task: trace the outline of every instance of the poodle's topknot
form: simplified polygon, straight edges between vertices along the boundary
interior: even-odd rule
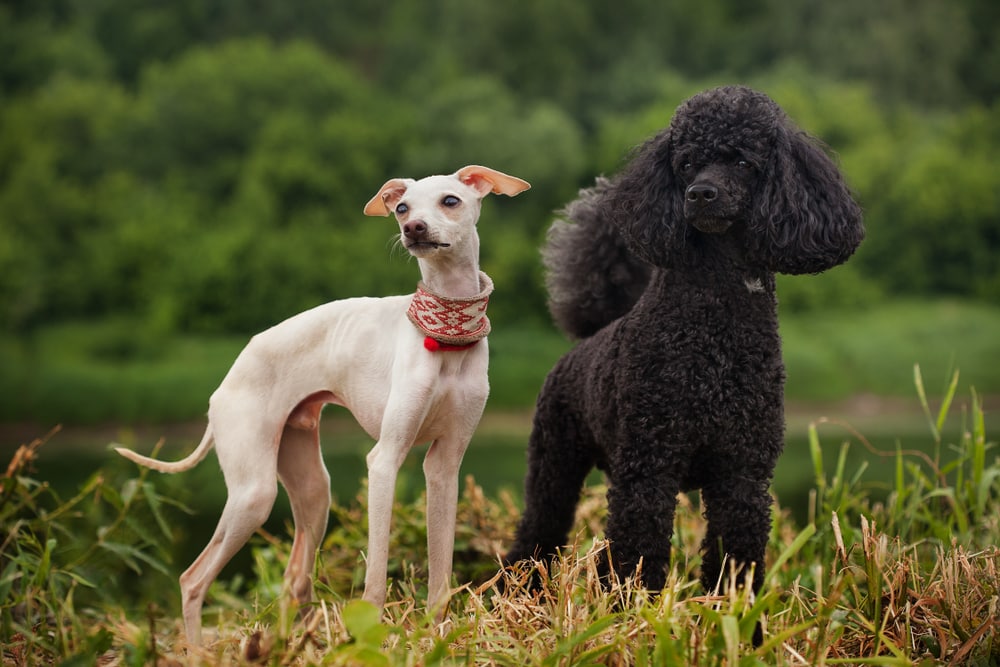
[[[638,148],[621,173],[611,180],[601,178],[562,211],[563,218],[552,224],[543,254],[551,313],[558,326],[573,337],[586,337],[629,310],[645,287],[650,275],[649,266],[676,263],[686,244],[690,230],[684,225],[684,180],[677,173],[679,161],[705,164],[738,156],[749,161],[758,173],[752,206],[743,212],[744,224],[756,234],[745,241],[748,259],[775,273],[819,273],[848,259],[863,238],[861,211],[851,195],[839,171],[819,141],[799,129],[769,96],[744,86],[724,86],[696,94],[678,107],[669,126]]]

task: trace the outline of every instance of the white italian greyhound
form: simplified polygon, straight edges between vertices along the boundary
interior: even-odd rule
[[[414,444],[430,443],[423,464],[427,487],[427,519],[429,571],[428,608],[441,613],[450,595],[459,469],[465,451],[481,416],[489,392],[486,305],[493,283],[479,268],[479,241],[476,229],[482,198],[490,192],[513,196],[531,187],[526,181],[484,167],[466,166],[454,174],[387,181],[365,207],[367,216],[397,216],[403,246],[417,259],[422,279],[414,295],[338,300],[301,313],[253,337],[209,400],[208,426],[198,447],[182,461],[162,462],[119,447],[117,452],[135,462],[167,474],[188,470],[203,459],[214,442],[229,495],[212,540],[180,578],[184,624],[189,643],[198,644],[201,638],[201,610],[207,589],[225,565],[270,515],[280,479],[289,497],[296,531],[284,583],[301,605],[311,600],[314,559],[325,533],[331,498],[328,475],[322,460],[319,439],[320,412],[325,404],[344,405],[376,443],[367,456],[369,496],[369,534],[364,599],[381,608],[385,601],[390,521],[397,471]]]

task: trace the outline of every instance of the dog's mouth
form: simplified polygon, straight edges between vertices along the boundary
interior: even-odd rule
[[[732,225],[734,221],[732,219],[719,217],[697,217],[689,222],[696,229],[704,233],[719,234],[726,232]]]
[[[708,203],[685,202],[684,213],[689,225],[704,233],[718,234],[727,231],[739,216],[739,211],[730,203],[723,201],[721,197],[717,197]]]
[[[404,244],[406,248],[410,253],[427,251],[450,247],[451,243],[421,240],[419,241],[409,241]]]

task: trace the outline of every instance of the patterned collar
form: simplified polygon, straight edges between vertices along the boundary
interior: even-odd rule
[[[450,351],[467,349],[487,336],[491,328],[486,312],[489,299],[494,287],[488,275],[480,270],[479,277],[480,292],[475,296],[467,298],[453,298],[430,292],[422,282],[418,282],[417,290],[412,299],[407,314],[409,319],[425,337],[424,347],[431,351]]]

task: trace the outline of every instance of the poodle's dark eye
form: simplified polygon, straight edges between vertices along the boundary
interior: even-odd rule
[[[396,206],[395,210],[396,214],[401,215],[405,214],[409,209],[408,205],[404,203],[401,203]]]
[[[446,207],[451,208],[460,205],[461,201],[458,197],[451,195],[447,195],[441,200],[441,204]]]
[[[693,169],[693,164],[690,162],[684,162],[681,166],[681,171],[685,173],[689,172]]]
[[[747,169],[751,167],[752,166],[749,161],[743,159],[739,159],[737,162],[737,166],[742,169]]]

